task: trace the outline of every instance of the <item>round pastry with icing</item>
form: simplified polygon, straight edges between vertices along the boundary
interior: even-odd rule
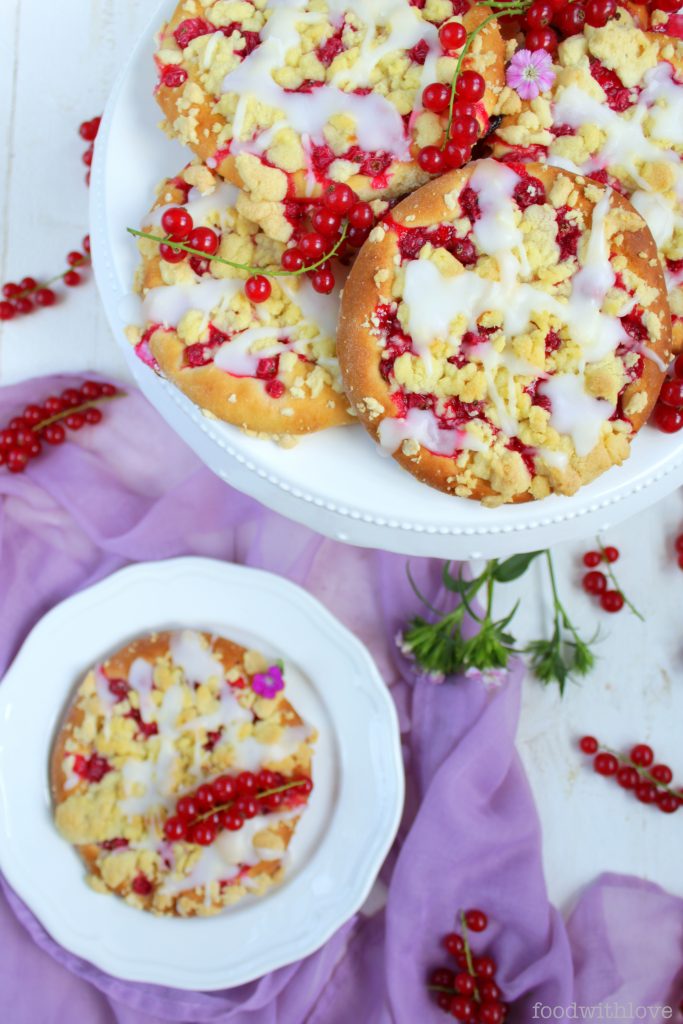
[[[166,116],[166,130],[249,194],[253,209],[248,214],[278,240],[288,241],[292,227],[281,215],[280,205],[285,196],[312,195],[330,180],[349,184],[364,199],[398,197],[428,180],[415,161],[419,148],[442,141],[447,118],[422,108],[423,87],[434,82],[451,83],[459,52],[445,54],[439,40],[439,26],[455,17],[470,31],[485,19],[489,10],[465,0],[181,0],[170,22],[161,30],[156,60],[160,75],[155,95]],[[496,23],[492,22],[477,35],[462,66],[482,73],[488,89],[476,109],[483,131],[503,82],[504,46]]]
[[[89,884],[97,891],[114,893],[134,906],[157,914],[187,917],[217,913],[248,895],[259,896],[283,879],[287,865],[288,847],[312,790],[311,769],[315,731],[303,721],[286,698],[282,666],[223,638],[191,630],[153,634],[134,641],[89,671],[79,687],[56,738],[51,757],[51,782],[57,827],[64,838],[74,845],[87,867]]]
[[[336,353],[336,331],[344,267],[338,267],[336,287],[328,294],[318,294],[305,274],[269,278],[273,289],[266,302],[252,302],[245,293],[245,282],[252,272],[198,256],[189,256],[176,263],[163,260],[158,242],[143,238],[138,241],[142,257],[135,286],[142,300],[142,324],[127,331],[139,357],[168,379],[209,415],[260,435],[278,438],[299,435],[350,422],[348,403],[343,393]],[[219,239],[217,255],[232,262],[258,268],[279,267],[284,244],[273,241],[239,212],[238,190],[202,165],[194,164],[160,186],[157,203],[144,223],[144,232],[158,238],[166,236],[160,221],[167,208],[181,208],[190,214],[195,228],[210,228]]]
[[[626,11],[622,11],[602,29],[585,28],[583,33],[567,39],[558,49],[553,87],[529,103],[522,103],[516,93],[507,87],[501,95],[500,112],[506,115],[494,138],[493,155],[509,161],[546,160],[552,165],[587,175],[602,183],[609,183],[628,198],[649,224],[664,263],[673,321],[674,352],[683,349],[683,42],[664,35],[640,31]]]
[[[400,203],[371,234],[349,276],[343,297],[338,344],[343,377],[352,403],[370,434],[418,479],[453,494],[493,504],[541,499],[552,492],[568,494],[628,456],[630,439],[646,420],[656,399],[670,354],[670,321],[662,270],[651,234],[635,209],[612,189],[542,164],[510,165],[490,159],[476,162],[430,183]]]

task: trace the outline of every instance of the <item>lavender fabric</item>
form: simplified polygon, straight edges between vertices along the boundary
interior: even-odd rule
[[[514,1024],[545,1018],[543,1007],[571,1009],[572,1004],[657,1004],[675,997],[683,933],[682,903],[647,882],[613,876],[600,879],[582,896],[567,925],[548,901],[541,863],[541,836],[533,801],[513,743],[520,709],[522,665],[514,664],[504,685],[491,690],[475,677],[437,685],[418,678],[393,643],[398,629],[415,611],[416,598],[406,583],[404,557],[344,547],[289,522],[221,483],[192,454],[136,391],[106,409],[106,423],[38,459],[22,477],[0,472],[0,674],[5,670],[32,625],[55,603],[130,562],[197,553],[283,573],[311,591],[370,647],[395,699],[401,721],[408,786],[404,820],[377,887],[375,904],[346,924],[318,953],[241,988],[216,993],[195,993],[117,980],[59,947],[5,882],[0,897],[0,1007],[11,1008],[11,1024],[156,1024],[162,1022],[253,1024],[421,1024],[446,1019],[425,993],[425,974],[445,959],[438,938],[453,927],[456,908],[477,905],[489,910],[492,920],[485,946],[498,961],[500,984],[513,1008],[509,1020]],[[0,390],[0,422],[5,422],[26,404],[73,383],[72,378],[50,378]],[[419,559],[412,568],[425,594],[439,601],[439,565]]]

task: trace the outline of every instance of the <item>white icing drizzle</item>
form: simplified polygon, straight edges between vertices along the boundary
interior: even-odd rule
[[[153,666],[143,658],[138,658],[133,661],[129,671],[128,680],[129,687],[138,694],[141,714],[144,721],[149,722],[154,718],[156,707],[152,697],[152,690],[154,683],[154,673]]]
[[[183,630],[173,634],[170,643],[170,652],[173,662],[181,668],[188,684],[197,683],[204,684],[213,678],[223,679],[225,672],[222,663],[213,655],[211,650],[205,643],[201,634],[191,630]]]
[[[185,314],[191,310],[197,310],[207,315],[212,312],[226,307],[234,297],[244,287],[244,282],[237,279],[216,279],[207,277],[196,283],[187,285],[160,286],[149,290],[143,301],[143,316],[148,323],[159,323],[169,327],[177,327]]]
[[[355,121],[358,144],[366,151],[383,150],[402,160],[410,159],[409,143],[399,111],[389,100],[374,91],[364,95],[344,91],[333,84],[324,84],[307,93],[288,92],[277,85],[272,73],[286,65],[288,52],[300,44],[299,25],[329,21],[329,14],[304,12],[307,0],[270,0],[271,15],[261,34],[261,43],[232,71],[227,74],[222,85],[223,93],[238,93],[239,99],[232,123],[233,133],[231,152],[259,152],[258,140],[244,139],[244,126],[249,102],[254,99],[283,113],[280,127],[289,126],[302,137],[307,134],[314,143],[323,144],[325,140],[323,130],[333,116],[341,114],[350,115]],[[392,27],[391,35],[400,42],[416,34],[408,31],[408,17],[417,32],[417,21],[421,21],[421,30],[414,41],[430,36],[430,26],[420,18],[400,13],[408,6],[404,0],[393,0],[393,4],[384,4],[385,18]],[[372,69],[374,58],[370,45],[375,33],[369,27],[361,51],[358,71],[349,72],[351,83],[355,76],[366,77]],[[349,5],[340,4],[334,6],[335,11]],[[371,0],[372,5],[377,6],[379,0]]]
[[[432,452],[443,455],[452,455],[463,450],[483,451],[487,449],[487,444],[473,436],[464,428],[441,429],[433,413],[427,410],[410,409],[404,418],[384,418],[379,425],[378,434],[381,447],[393,454],[405,440],[415,440]]]
[[[254,376],[260,359],[279,355],[294,347],[294,342],[282,343],[284,339],[291,338],[295,329],[290,327],[281,328],[271,327],[254,327],[235,335],[230,341],[223,344],[216,351],[214,357],[214,365],[223,370],[236,376]],[[274,343],[252,352],[250,347],[266,339],[272,339]]]
[[[602,424],[608,420],[614,411],[614,406],[608,401],[595,398],[586,392],[583,377],[577,374],[556,374],[539,385],[539,392],[549,398],[551,402],[550,423],[558,433],[570,436],[579,457],[587,456],[599,440]]]
[[[191,216],[195,226],[207,226],[210,219],[217,213],[222,216],[226,211],[235,207],[239,194],[237,187],[227,182],[221,182],[211,193],[203,194],[197,189],[193,187],[188,194],[187,202],[175,202],[158,206],[144,217],[144,226],[160,226],[164,212],[171,207],[182,206]]]

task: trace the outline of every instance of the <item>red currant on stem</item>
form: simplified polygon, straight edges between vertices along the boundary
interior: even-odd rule
[[[328,237],[333,237],[338,234],[341,224],[341,216],[333,210],[322,207],[313,212],[312,223],[315,231]]]
[[[637,744],[630,750],[630,759],[633,764],[642,767],[648,767],[653,763],[654,757],[654,753],[651,747],[646,744]]]
[[[438,174],[443,171],[445,164],[444,153],[436,146],[428,146],[421,149],[418,154],[418,163],[421,169],[430,174]]]
[[[298,248],[294,247],[285,251],[281,258],[281,264],[284,269],[291,273],[295,273],[301,270],[304,266],[304,259],[302,253]]]
[[[330,209],[342,215],[346,214],[357,201],[359,196],[347,185],[338,183],[332,183],[326,187],[322,199],[324,205]]]
[[[543,28],[549,25],[552,19],[554,12],[552,4],[547,0],[535,0],[526,12],[524,19],[525,27],[530,30]]]
[[[305,260],[311,262],[316,262],[322,258],[326,252],[326,244],[325,239],[319,232],[310,232],[303,235],[299,241],[299,249]]]
[[[594,736],[586,735],[580,739],[579,744],[581,751],[586,754],[591,755],[597,753],[599,745],[598,741]]]
[[[564,5],[554,14],[554,23],[564,36],[568,37],[582,32],[585,21],[585,11],[583,5],[579,0],[575,2],[571,2]]]
[[[599,774],[606,776],[615,775],[618,769],[619,764],[615,755],[607,752],[601,752],[596,755],[593,763],[595,771]]]
[[[597,28],[602,28],[615,16],[617,8],[616,0],[587,0],[585,7],[585,21],[589,26]]]
[[[606,561],[610,563],[614,563],[618,560],[620,556],[620,552],[616,547],[612,546],[608,546],[603,549],[603,555]]]
[[[462,23],[455,21],[444,23],[439,31],[439,39],[444,51],[449,53],[460,49],[465,43],[467,36],[467,31]]]
[[[333,273],[328,269],[321,267],[311,274],[311,281],[313,289],[320,294],[330,294],[334,287],[335,281]]]
[[[272,286],[268,278],[262,275],[257,275],[249,277],[245,286],[245,293],[251,302],[258,304],[268,300],[272,292]]]
[[[479,134],[479,124],[475,117],[467,115],[457,115],[453,117],[450,128],[450,137],[460,145],[469,148],[475,144]]]
[[[471,153],[470,149],[459,145],[455,140],[449,140],[445,145],[443,151],[444,160],[448,168],[453,169],[462,167],[470,159]]]
[[[451,1015],[457,1020],[465,1022],[473,1020],[474,1014],[474,1004],[472,1000],[464,996],[456,995],[451,1000],[449,1009]]]
[[[603,573],[594,570],[585,574],[582,581],[582,585],[585,591],[592,595],[596,595],[603,594],[607,588],[607,579]]]
[[[219,245],[219,238],[216,232],[207,227],[193,228],[187,237],[187,243],[188,247],[208,255],[213,255],[217,252]]]
[[[556,33],[548,26],[540,28],[535,28],[528,31],[525,37],[525,45],[528,50],[544,50],[550,53],[554,53],[558,45],[558,38]]]
[[[464,939],[457,933],[453,932],[446,935],[443,940],[443,945],[447,952],[453,956],[456,956],[462,953],[464,949]]]
[[[672,408],[666,405],[661,402],[657,402],[653,415],[653,422],[658,429],[665,433],[676,433],[683,428],[683,413],[681,410]]]
[[[423,90],[422,97],[422,103],[426,110],[436,113],[441,113],[446,110],[449,104],[451,96],[451,90],[447,85],[440,83],[432,83]]]
[[[677,378],[671,378],[664,381],[659,396],[659,401],[674,408],[679,408],[683,407],[683,379]]]
[[[80,274],[75,270],[70,270],[63,276],[64,284],[68,287],[74,287],[78,286],[82,282],[82,278]]]
[[[617,772],[616,779],[619,786],[627,790],[633,790],[638,783],[640,776],[635,768],[627,765],[622,765]]]
[[[613,590],[607,590],[600,596],[600,603],[603,610],[609,613],[617,613],[623,609],[625,602],[623,595],[619,591]]]
[[[194,227],[193,219],[186,209],[179,207],[171,207],[164,211],[161,220],[161,224],[164,231],[175,240],[181,240],[187,237]]]
[[[486,928],[488,924],[488,919],[485,913],[478,909],[470,909],[465,912],[464,917],[465,925],[470,931],[477,932],[483,932]]]
[[[176,264],[182,262],[186,257],[186,252],[180,249],[177,249],[166,243],[161,243],[159,247],[159,253],[161,258],[168,263]]]
[[[589,568],[593,568],[600,564],[602,557],[601,553],[597,551],[590,551],[583,555],[583,563]]]
[[[456,87],[456,93],[460,99],[470,102],[476,102],[482,99],[485,93],[486,85],[484,78],[478,72],[471,70],[463,70],[457,78]]]

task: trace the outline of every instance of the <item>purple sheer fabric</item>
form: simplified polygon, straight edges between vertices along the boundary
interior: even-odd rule
[[[541,865],[541,835],[533,801],[513,743],[520,709],[522,665],[514,664],[503,687],[488,690],[476,677],[438,686],[417,678],[395,647],[394,635],[415,609],[416,599],[406,582],[404,557],[344,547],[287,521],[226,486],[205,469],[136,391],[106,409],[106,423],[38,459],[22,477],[0,472],[0,673],[6,668],[32,625],[56,602],[131,562],[195,553],[240,562],[288,576],[315,594],[370,647],[396,701],[402,728],[409,793],[400,834],[383,869],[375,903],[341,929],[319,953],[241,988],[217,993],[194,993],[116,980],[60,948],[5,883],[0,899],[0,1006],[11,1009],[10,1024],[155,1024],[161,1022],[256,1024],[427,1024],[447,1019],[426,995],[425,978],[430,968],[444,962],[438,939],[452,927],[457,907],[482,906],[492,918],[485,945],[498,962],[500,983],[513,1006],[511,1024],[547,1018],[543,1007],[560,1007],[570,1020],[572,1004],[663,1005],[676,994],[683,936],[683,904],[649,883],[613,876],[600,879],[584,894],[566,926],[548,900]],[[73,383],[71,378],[50,378],[0,390],[0,422],[5,422],[26,404]],[[412,567],[425,594],[439,600],[439,565],[418,559]]]

